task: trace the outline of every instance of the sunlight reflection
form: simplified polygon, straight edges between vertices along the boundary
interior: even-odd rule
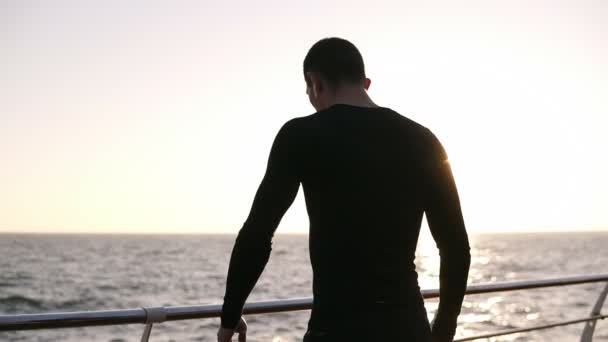
[[[494,297],[488,298],[486,302],[480,302],[479,305],[480,308],[486,310],[490,309],[493,305],[502,301],[503,301],[503,298],[500,296],[496,296]]]
[[[418,275],[419,275],[418,279],[419,285],[421,289],[437,288],[439,284],[438,276],[439,278],[440,257],[435,242],[430,234],[421,234],[417,246],[415,263]]]
[[[526,314],[526,319],[529,320],[533,320],[537,319],[540,315],[540,313],[536,312],[538,313],[531,313],[527,315]]]
[[[487,322],[491,321],[492,317],[492,315],[488,314],[479,314],[472,313],[468,314],[460,314],[458,318],[458,321],[464,323],[480,323]]]

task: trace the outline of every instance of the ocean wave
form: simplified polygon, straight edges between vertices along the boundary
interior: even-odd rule
[[[48,305],[53,308],[53,310],[63,311],[74,310],[86,310],[89,306],[88,304],[96,298],[88,298],[84,297],[86,298],[71,299],[55,303]]]
[[[26,296],[18,295],[11,295],[4,297],[0,298],[0,311],[12,313],[19,309],[20,310],[25,309],[38,310],[45,309],[46,307],[43,301],[37,300]]]
[[[85,310],[91,307],[91,303],[94,298],[86,297],[56,301],[38,299],[22,295],[9,295],[4,297],[0,297],[0,313],[11,314],[23,314],[56,311],[72,311]]]
[[[17,283],[7,282],[0,282],[0,287],[14,287],[19,285]]]

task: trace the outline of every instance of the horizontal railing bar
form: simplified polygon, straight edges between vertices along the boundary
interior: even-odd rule
[[[531,331],[544,329],[561,326],[597,320],[607,318],[608,315],[596,315],[584,318],[583,318],[542,325],[531,326],[529,327],[509,329],[500,331],[482,334],[470,336],[462,338],[454,339],[454,342],[469,341],[477,339],[486,338],[505,335],[523,332],[527,332]]]
[[[0,331],[24,330],[43,329],[68,328],[90,326],[115,325],[141,323],[145,323],[146,317],[146,312],[141,308],[139,309],[111,310],[97,311],[69,312],[30,314],[8,315],[0,315]]]
[[[0,331],[26,330],[60,328],[106,325],[112,325],[142,323],[146,322],[146,311],[142,308],[121,310],[52,313],[9,315],[0,315]],[[597,274],[595,275],[584,275],[538,280],[525,280],[469,285],[466,290],[466,294],[477,294],[513,290],[570,285],[597,282],[608,281],[608,274]],[[247,303],[244,308],[244,314],[252,314],[271,313],[312,309],[312,297]],[[219,317],[221,313],[221,305],[215,304],[214,305],[165,307],[167,321]],[[426,299],[439,297],[439,289],[420,290],[422,295]]]
[[[472,285],[467,287],[466,294],[476,294],[502,291],[507,290],[515,290],[561,286],[587,283],[608,281],[608,273],[606,274],[576,276],[570,276],[566,277],[537,280],[506,281],[486,284],[480,284]],[[434,289],[431,291],[437,291],[437,293],[433,292],[432,297],[438,297],[438,291]],[[425,295],[424,294],[424,290],[420,291]]]

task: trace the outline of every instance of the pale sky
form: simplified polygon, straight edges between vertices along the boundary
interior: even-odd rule
[[[308,48],[320,38],[336,36],[348,39],[361,50],[371,82],[370,95],[376,103],[391,108],[433,130],[447,149],[460,194],[467,230],[475,232],[553,230],[608,230],[608,1],[335,1],[200,1],[0,1],[0,232],[237,232],[245,220],[265,169],[271,142],[285,121],[315,112],[306,97],[301,65]],[[298,196],[279,226],[278,233],[307,232],[308,221],[301,187]]]

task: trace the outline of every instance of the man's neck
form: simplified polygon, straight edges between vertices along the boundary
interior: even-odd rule
[[[333,99],[328,103],[328,107],[337,104],[346,104],[355,106],[366,107],[380,107],[375,104],[364,89],[354,88],[342,88],[337,91]]]

